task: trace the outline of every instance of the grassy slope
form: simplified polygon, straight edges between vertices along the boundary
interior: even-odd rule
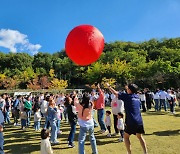
[[[162,112],[160,113],[156,113],[152,111],[142,114],[144,122],[146,134],[144,137],[147,143],[149,154],[176,154],[180,153],[180,148],[179,144],[180,138],[180,109],[177,109],[178,111],[175,116],[173,116],[167,113]],[[31,153],[35,154],[39,153],[40,147],[40,132],[35,132],[33,128],[31,127],[24,131],[21,130],[17,127],[12,126],[10,127],[7,126],[4,132],[5,144],[4,148],[6,153],[15,153],[19,154],[26,153]],[[124,143],[117,143],[118,137],[107,138],[106,136],[96,133],[95,134],[97,140],[98,150],[100,154],[112,154],[110,153],[116,154],[127,153],[125,148]],[[75,139],[75,148],[67,148],[67,140],[69,131],[69,127],[67,123],[62,122],[62,129],[63,133],[58,139],[61,144],[53,147],[54,153],[64,153],[62,154],[78,153],[78,148],[77,139],[79,130],[79,126],[77,129]],[[131,136],[132,149],[134,154],[138,154],[142,153],[142,151],[139,143],[135,136]],[[91,154],[91,146],[88,140],[85,147],[87,154]],[[95,128],[95,132],[97,132],[99,128]]]

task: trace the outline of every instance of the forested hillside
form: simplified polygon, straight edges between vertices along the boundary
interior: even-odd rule
[[[144,42],[137,43],[131,42],[122,42],[118,41],[105,44],[104,52],[98,61],[86,67],[81,67],[74,64],[66,55],[64,50],[52,54],[39,52],[38,54],[31,56],[26,53],[10,53],[6,54],[0,51],[0,89],[5,89],[26,88],[33,89],[52,88],[59,89],[69,87],[69,88],[78,87],[83,87],[87,84],[92,84],[96,82],[100,82],[105,79],[110,79],[116,81],[117,85],[123,85],[129,82],[134,82],[142,88],[147,87],[151,88],[162,87],[166,88],[171,87],[178,88],[180,85],[180,38],[174,38],[172,39],[166,39],[158,40],[154,39]]]

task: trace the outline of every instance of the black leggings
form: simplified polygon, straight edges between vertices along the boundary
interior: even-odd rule
[[[116,132],[118,134],[119,130],[118,132],[117,123],[118,119],[116,114],[115,116],[113,113],[114,125],[115,134]]]

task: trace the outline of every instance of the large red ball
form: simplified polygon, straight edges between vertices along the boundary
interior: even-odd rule
[[[98,29],[93,26],[89,25],[80,25],[71,30],[66,39],[65,47],[66,53],[71,60],[75,63],[79,65],[84,66],[88,65],[98,60],[104,48],[104,38],[102,34]]]

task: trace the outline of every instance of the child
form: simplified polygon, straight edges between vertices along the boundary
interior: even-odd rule
[[[49,131],[45,129],[42,129],[41,134],[41,154],[53,154],[53,149],[52,151],[51,145],[49,139]]]
[[[105,123],[109,133],[108,132],[107,137],[111,137],[111,117],[110,119],[111,112],[110,111],[106,111],[106,114]]]
[[[26,109],[24,107],[24,111],[23,109],[20,114],[21,124],[21,129],[24,130],[26,126],[27,118]]]
[[[118,113],[118,118],[117,127],[120,133],[121,137],[119,139],[120,142],[123,142],[124,140],[124,124],[123,119],[123,115],[120,111],[120,113]]]
[[[63,132],[61,131],[60,130],[61,116],[61,114],[62,114],[64,110],[61,106],[61,104],[58,104],[57,113],[57,124],[56,122],[57,126],[57,133],[60,134]]]
[[[41,114],[39,109],[37,108],[35,109],[34,118],[34,125],[35,131],[39,131],[40,129],[40,128]]]

